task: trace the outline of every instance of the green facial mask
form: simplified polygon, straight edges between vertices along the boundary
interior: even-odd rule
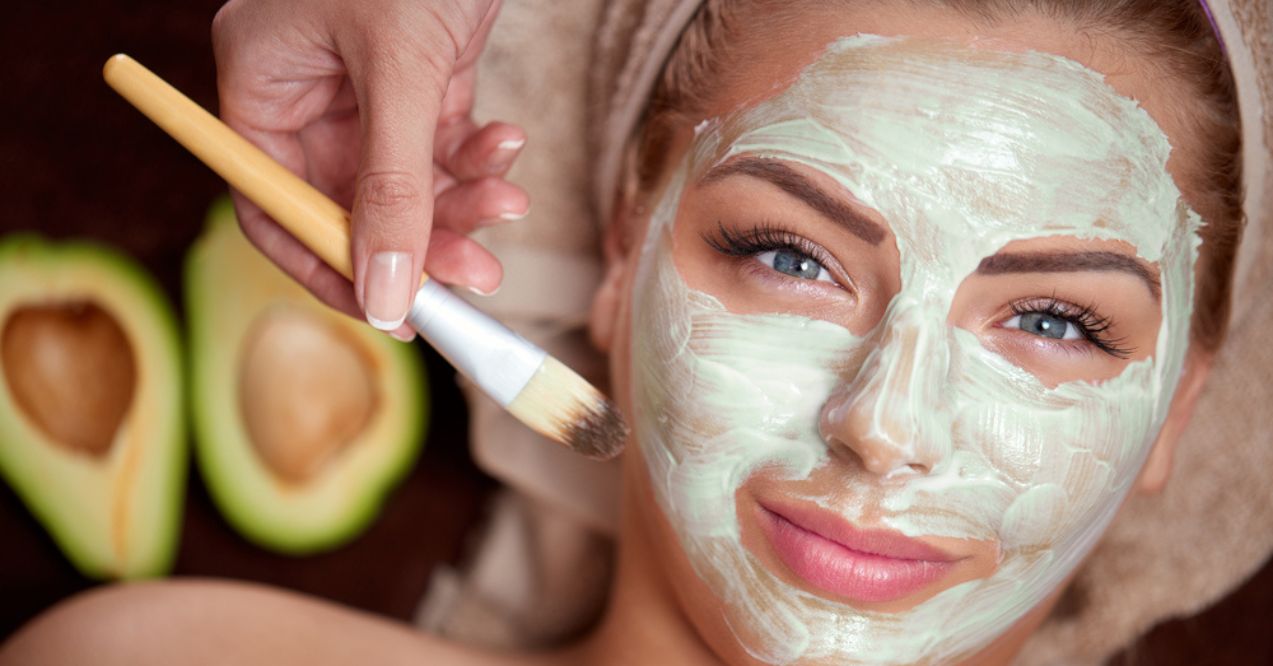
[[[733,115],[704,124],[653,214],[637,277],[632,337],[636,435],[657,497],[695,571],[721,601],[725,619],[749,654],[766,663],[855,664],[944,663],[986,645],[1059,586],[1098,539],[1132,484],[1167,413],[1187,348],[1200,220],[1184,203],[1166,168],[1170,147],[1162,131],[1136,103],[1113,90],[1099,74],[1058,55],[980,50],[954,43],[860,36],[837,41],[783,93]],[[901,259],[901,287],[872,334],[860,338],[837,324],[786,314],[744,315],[728,312],[716,298],[688,287],[672,262],[672,230],[683,190],[709,168],[742,153],[797,163],[826,174],[889,222]],[[858,525],[885,528],[913,536],[995,540],[1002,558],[994,574],[952,587],[904,612],[863,611],[785,583],[741,543],[734,493],[759,469],[802,480],[823,466],[848,464],[831,456],[818,430],[819,415],[834,392],[847,387],[881,419],[905,426],[896,446],[936,461],[930,470],[882,486],[864,470],[859,477],[872,493],[848,488],[832,497],[802,497]],[[960,283],[1009,242],[1055,235],[1126,241],[1160,270],[1162,319],[1154,353],[1103,383],[1075,381],[1052,387],[982,346],[976,336],[947,322]]]

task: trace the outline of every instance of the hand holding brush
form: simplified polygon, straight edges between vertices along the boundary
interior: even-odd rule
[[[523,129],[501,121],[479,125],[473,118],[478,60],[502,3],[494,0],[381,0],[372,3],[340,0],[230,0],[218,11],[212,27],[221,121],[350,211],[352,282],[329,268],[251,201],[234,191],[235,208],[244,233],[273,262],[326,304],[409,341],[415,334],[404,324],[419,273],[427,272],[443,283],[490,295],[501,284],[501,262],[466,234],[478,227],[522,218],[529,208],[527,193],[503,178],[525,145]]]
[[[615,407],[595,387],[545,352],[495,321],[426,276],[415,294],[405,321],[460,371],[517,418],[536,431],[590,458],[611,458],[621,450],[628,431]],[[123,54],[110,58],[103,71],[109,85],[282,226],[295,238],[343,276],[352,280],[353,272],[350,251],[349,212],[274,160],[140,64]]]

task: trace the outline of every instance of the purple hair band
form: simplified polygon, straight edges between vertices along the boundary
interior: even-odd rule
[[[1210,24],[1221,49],[1223,55],[1227,58],[1227,49],[1223,35],[1219,27],[1216,22],[1215,18],[1207,0],[1200,0],[1201,5]]]

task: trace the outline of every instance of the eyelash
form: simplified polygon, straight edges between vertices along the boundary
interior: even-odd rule
[[[1136,350],[1121,345],[1126,341],[1122,338],[1114,338],[1107,334],[1112,326],[1112,320],[1099,314],[1090,306],[1080,306],[1052,297],[1026,299],[1012,303],[1010,307],[1015,316],[1036,313],[1040,313],[1061,319],[1077,327],[1081,336],[1091,344],[1102,351],[1117,358],[1127,359]]]
[[[834,260],[829,256],[823,248],[803,237],[781,228],[769,222],[762,222],[759,226],[741,231],[737,231],[726,228],[722,223],[718,222],[715,234],[703,233],[702,238],[712,248],[723,255],[740,258],[751,257],[765,252],[786,249],[808,256],[825,269],[834,264]]]
[[[769,251],[788,249],[810,257],[825,268],[831,261],[823,248],[800,236],[768,222],[764,222],[756,227],[741,231],[730,230],[718,221],[715,233],[703,233],[702,238],[708,245],[721,254],[735,258],[751,257]],[[1093,346],[1105,353],[1120,359],[1128,359],[1135,349],[1122,346],[1124,339],[1108,336],[1113,321],[1099,314],[1090,306],[1079,306],[1053,297],[1043,298],[1036,297],[1013,302],[1010,307],[1015,317],[1036,312],[1059,318],[1077,327],[1083,338]]]

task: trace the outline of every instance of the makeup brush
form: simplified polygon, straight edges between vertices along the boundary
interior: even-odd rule
[[[628,431],[615,407],[594,387],[563,364],[426,276],[415,296],[406,322],[461,372],[519,420],[537,432],[593,459],[609,459],[621,450]],[[269,215],[329,265],[352,280],[348,212],[127,55],[120,54],[109,58],[102,72],[107,83],[135,107]]]

